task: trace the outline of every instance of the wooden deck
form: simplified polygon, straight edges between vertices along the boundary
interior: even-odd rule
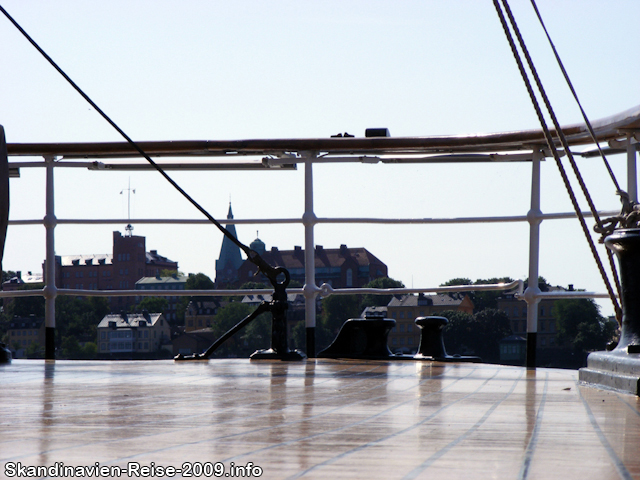
[[[106,362],[14,360],[13,364],[0,366],[0,474],[4,479],[20,466],[81,466],[120,467],[143,473],[142,467],[181,467],[186,462],[199,462],[213,477],[224,468],[223,478],[231,478],[232,469],[241,466],[249,473],[268,479],[522,479],[640,479],[640,402],[637,397],[578,385],[576,371],[548,369],[530,371],[520,368],[480,364],[456,364],[338,360],[310,360],[298,363],[234,359],[203,362],[143,361]],[[200,465],[193,463],[193,473],[199,473]]]

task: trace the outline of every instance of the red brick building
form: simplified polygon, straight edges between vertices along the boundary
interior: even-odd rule
[[[317,284],[327,283],[336,288],[358,288],[363,286],[376,278],[388,276],[387,266],[375,256],[363,247],[349,248],[345,245],[334,249],[326,249],[319,245],[315,249],[315,271]],[[298,246],[294,247],[294,250],[279,250],[276,246],[267,251],[260,240],[256,238],[250,247],[258,252],[267,263],[274,266],[282,266],[289,271],[292,281],[298,281],[302,286],[305,282],[305,268],[304,249]],[[268,280],[261,275],[254,277],[256,266],[248,260],[244,260],[238,271],[238,285],[248,282],[261,282],[269,284]]]
[[[134,290],[136,282],[144,277],[156,277],[164,270],[178,270],[178,263],[160,255],[156,250],[146,251],[146,237],[132,235],[131,228],[127,228],[127,233],[124,237],[119,231],[113,232],[113,247],[112,254],[99,254],[56,256],[56,286],[60,288],[92,290]],[[115,311],[125,309],[136,301],[134,297],[110,297],[111,308]]]

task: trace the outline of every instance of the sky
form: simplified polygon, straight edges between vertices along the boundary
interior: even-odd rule
[[[540,128],[491,0],[413,1],[163,1],[111,0],[107,2],[23,0],[0,0],[1,4],[60,66],[133,140],[225,140],[267,138],[325,138],[344,131],[360,137],[368,127],[387,127],[393,136],[463,135]],[[368,165],[354,164],[315,165],[314,170],[314,205],[318,217],[444,218],[527,214],[530,204],[531,164]],[[135,234],[146,236],[147,247],[177,262],[184,273],[202,272],[213,278],[223,236],[213,225],[173,226],[135,224],[136,218],[203,218],[156,172],[103,172],[58,168],[55,173],[56,215],[59,219],[107,218],[124,220],[113,225],[87,226],[60,225],[56,229],[56,255],[111,253],[113,230],[124,232],[128,213],[126,189],[131,184],[131,221]],[[316,245],[364,247],[388,265],[389,275],[410,287],[435,287],[453,278],[527,277],[528,269],[528,223],[455,225],[318,225],[315,231]],[[540,0],[536,2],[590,120],[609,116],[640,104],[639,86],[640,72],[640,1]],[[54,70],[4,16],[0,16],[0,119],[9,143],[122,141],[121,137]],[[304,211],[304,167],[295,171],[170,173],[172,177],[216,218],[225,219],[230,201],[236,219],[301,218]],[[601,292],[605,290],[577,220],[545,220],[541,227],[540,273],[550,283]],[[561,76],[530,2],[512,0],[511,6],[561,124],[581,123],[580,112]],[[42,226],[9,227],[3,269],[40,272],[45,255],[45,232]],[[45,215],[45,170],[23,167],[20,178],[11,179],[11,220],[40,219]],[[267,245],[285,249],[304,244],[304,227],[297,225],[237,225],[238,236],[246,245],[259,236]],[[600,158],[578,159],[581,170],[598,210],[619,210],[619,200]],[[542,164],[542,212],[570,212],[572,208],[553,159]],[[619,182],[626,185],[626,155],[609,157]],[[612,314],[609,302],[601,301],[603,314]]]

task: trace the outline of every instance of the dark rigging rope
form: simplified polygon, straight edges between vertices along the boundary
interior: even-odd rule
[[[544,133],[545,138],[555,160],[575,211],[607,290],[614,307],[619,324],[621,320],[621,310],[618,303],[591,236],[570,183],[551,134],[544,118],[536,97],[503,13],[498,0],[494,0],[494,5],[513,54]],[[502,0],[503,4],[533,76],[545,104],[555,126],[556,132],[560,139],[593,213],[597,223],[601,225],[600,218],[591,200],[574,160],[563,132],[557,120],[527,49],[508,4],[508,0]]]
[[[535,0],[531,0],[532,5],[553,51],[554,55],[566,81],[580,110],[590,135],[596,146],[602,158],[606,168],[618,192],[622,191],[606,157],[597,140],[595,133],[589,120],[583,108],[571,81],[562,62],[555,46],[547,30],[536,4]]]
[[[155,162],[146,154],[138,144],[134,141],[77,85],[10,15],[0,4],[0,10],[7,18],[39,52],[67,81],[111,126],[144,158],[177,190],[230,240],[244,251],[250,261],[257,265],[269,279],[275,281],[277,274],[274,268],[263,260],[258,253],[248,247],[241,242],[212,216],[194,199],[183,189]]]
[[[536,14],[548,40],[561,71],[565,79],[580,110],[590,135],[598,150],[605,166],[616,189],[616,193],[621,196],[622,200],[629,197],[621,189],[613,171],[598,141],[594,131],[586,113],[580,101],[553,41],[550,36],[539,11],[535,0],[531,0],[532,6]],[[621,287],[618,272],[613,258],[613,254],[608,248],[606,251],[618,295],[621,296]],[[596,231],[602,234],[601,242],[604,237],[604,232],[608,230],[603,227],[602,221],[596,216]],[[589,201],[591,197],[587,197]],[[582,177],[579,177],[580,182]]]

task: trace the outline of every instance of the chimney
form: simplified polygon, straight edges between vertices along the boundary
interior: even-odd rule
[[[568,291],[574,291],[574,286],[573,284],[569,284],[568,287]]]
[[[340,253],[343,255],[347,255],[348,253],[348,249],[346,245],[347,244],[341,244],[340,247]]]

